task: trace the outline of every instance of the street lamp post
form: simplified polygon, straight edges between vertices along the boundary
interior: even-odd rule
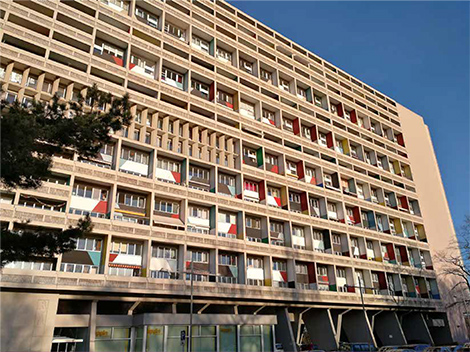
[[[190,269],[190,319],[189,323],[188,344],[188,352],[192,352],[192,335],[193,315],[193,289],[194,285],[193,276],[193,259],[191,256]]]
[[[363,290],[362,284],[362,280],[358,278],[359,286],[351,285],[346,285],[347,287],[358,288],[359,288],[360,292],[361,302],[362,308],[364,315],[364,319],[366,319],[366,325],[367,323],[367,315],[364,300]],[[372,334],[373,334],[373,330],[369,335],[370,339],[368,348],[369,352],[372,352],[372,345],[374,344]]]

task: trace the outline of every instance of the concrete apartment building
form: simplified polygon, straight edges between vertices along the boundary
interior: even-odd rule
[[[467,336],[460,311],[447,318],[446,309],[447,278],[437,275],[433,256],[455,236],[429,133],[423,119],[384,95],[223,1],[94,0],[82,1],[51,0],[5,1],[0,2],[1,83],[5,100],[29,104],[34,99],[48,102],[55,93],[65,101],[78,99],[93,84],[117,97],[129,92],[134,119],[127,128],[113,136],[113,143],[105,146],[95,160],[82,160],[70,153],[54,157],[53,176],[39,189],[2,192],[1,199],[1,227],[61,229],[73,224],[85,214],[93,216],[94,235],[78,240],[77,249],[51,260],[11,263],[1,272],[2,302],[1,351],[88,351],[185,351],[180,342],[181,331],[188,333],[191,287],[188,272],[194,271],[193,351],[274,351],[276,343],[282,343],[285,351],[295,351],[305,328],[318,348],[333,350],[342,342],[371,342],[377,346],[422,342],[441,344]]]

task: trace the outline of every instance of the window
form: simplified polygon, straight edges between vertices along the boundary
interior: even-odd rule
[[[346,269],[342,268],[337,268],[336,273],[338,278],[346,278]]]
[[[222,212],[219,212],[218,217],[218,221],[221,223],[236,224],[236,215],[234,214],[230,214]]]
[[[167,159],[158,158],[157,161],[157,168],[165,170],[179,173],[181,169],[181,164],[178,162]]]
[[[336,140],[336,151],[339,153],[344,154],[343,141],[341,140]]]
[[[152,246],[152,257],[176,260],[177,258],[177,250],[176,248],[161,246]]]
[[[134,140],[139,141],[140,139],[140,131],[139,129],[135,129],[134,132]]]
[[[180,28],[175,25],[168,22],[166,22],[164,27],[164,31],[169,34],[174,36],[184,41],[185,39],[185,35],[186,33],[184,29]]]
[[[209,219],[209,210],[207,209],[195,206],[189,206],[189,216],[206,220]]]
[[[359,127],[361,127],[365,128],[365,124],[364,119],[363,117],[358,117],[357,120]]]
[[[305,237],[304,228],[296,226],[293,226],[292,231],[293,231],[292,235],[295,236],[304,238]]]
[[[310,140],[311,138],[311,129],[310,127],[302,126],[302,136]]]
[[[113,241],[111,245],[111,247],[110,252],[114,254],[119,254],[132,255],[141,256],[142,254],[142,245],[140,244],[131,243],[127,242],[117,242]]]
[[[223,174],[219,174],[218,178],[219,182],[219,183],[234,187],[235,185],[235,177],[233,176]]]
[[[244,147],[246,148],[243,148],[243,155],[256,160],[257,158],[256,151],[252,149],[248,148]]]
[[[358,198],[363,199],[364,199],[364,192],[363,185],[358,183],[356,185],[356,190],[358,197]]]
[[[262,113],[263,118],[267,119],[271,121],[274,121],[275,117],[275,113],[271,111],[264,109],[263,108]]]
[[[333,187],[333,185],[332,176],[328,174],[324,174],[324,182],[325,186]]]
[[[209,43],[205,40],[201,38],[194,35],[192,37],[192,45],[204,52],[209,53]]]
[[[193,80],[191,82],[191,88],[200,92],[203,97],[207,99],[208,97],[209,99],[209,86],[206,85],[206,84]]]
[[[286,162],[287,172],[292,175],[297,176],[298,176],[297,168],[297,164],[295,162],[289,161],[287,160]]]
[[[322,97],[318,96],[319,95],[314,95],[314,102],[316,106],[321,107],[322,107]]]
[[[366,246],[368,250],[374,250],[374,246],[372,241],[366,241]]]
[[[325,133],[321,132],[319,132],[319,139],[318,137],[319,144],[326,147],[327,145],[327,137]]]
[[[372,278],[372,282],[377,283],[379,282],[379,277],[378,273],[372,272],[371,274]]]
[[[285,79],[281,78],[279,80],[279,87],[283,90],[289,92],[289,81]]]
[[[179,214],[180,207],[179,203],[175,202],[168,201],[162,200],[156,200],[155,203],[155,210],[158,211],[171,214]]]
[[[289,201],[292,202],[296,203],[300,203],[301,198],[299,194],[295,193],[289,192]]]
[[[270,222],[270,231],[272,232],[279,233],[283,233],[284,227],[285,226],[281,223],[275,222]]]
[[[272,73],[264,69],[261,69],[260,71],[261,75],[261,79],[267,82],[271,80],[272,80]]]
[[[326,276],[326,277],[328,276],[328,272],[327,267],[323,266],[317,266],[317,272],[318,276]]]
[[[219,265],[224,265],[237,266],[237,255],[231,254],[219,254]]]
[[[76,250],[87,251],[95,251],[100,252],[102,247],[102,243],[101,239],[87,238],[79,238],[76,242]]]
[[[297,95],[302,99],[306,100],[307,96],[307,90],[300,87],[297,87]]]
[[[333,244],[340,245],[341,245],[341,235],[335,234],[332,235]]]
[[[162,80],[165,81],[171,81],[176,82],[182,85],[183,83],[183,79],[184,79],[182,74],[175,72],[164,67],[162,69]]]
[[[4,79],[5,78],[5,74],[6,68],[5,66],[0,66],[0,79]]]
[[[29,78],[28,79],[26,85],[31,88],[37,88],[38,78],[39,77],[31,75],[27,77]]]
[[[151,61],[141,58],[133,54],[131,56],[131,63],[143,69],[146,74],[150,75],[154,75],[155,71],[155,63]]]
[[[240,112],[244,115],[255,118],[255,105],[244,100],[241,100],[240,103]]]
[[[296,274],[300,274],[307,275],[308,273],[308,266],[305,264],[296,264],[295,269],[296,270]]]
[[[286,262],[273,260],[273,270],[283,271],[287,271],[287,264]]]
[[[198,167],[192,166],[190,166],[189,169],[189,177],[192,178],[194,177],[197,178],[209,181],[209,171]]]
[[[115,47],[110,44],[104,42],[100,44],[95,44],[94,48],[94,52],[100,54],[98,55],[108,54],[114,56],[118,58],[123,59],[124,52],[122,49]]]
[[[216,50],[216,58],[226,62],[231,62],[232,60],[232,54],[225,50],[219,47],[217,47]]]
[[[378,193],[377,189],[373,188],[371,188],[371,198],[372,202],[377,203],[378,203]]]
[[[246,217],[246,227],[249,228],[255,229],[259,230],[261,227],[261,221],[258,219],[250,217]]]
[[[283,128],[289,131],[293,131],[293,121],[286,118],[284,118],[283,121]]]
[[[149,154],[145,152],[133,149],[128,149],[130,148],[123,147],[121,151],[121,158],[127,160],[146,165],[150,164],[149,163]]]
[[[240,69],[242,69],[251,74],[253,73],[253,65],[252,63],[245,60],[241,58],[240,59]]]
[[[261,258],[248,257],[247,260],[247,267],[250,268],[263,268],[264,266],[263,259]]]
[[[219,90],[217,92],[217,98],[219,102],[221,102],[226,103],[233,104],[233,96],[229,94]]]
[[[317,241],[323,241],[323,233],[319,231],[313,231],[313,239]]]
[[[266,153],[265,159],[267,164],[273,165],[276,166],[278,165],[278,157],[273,155],[267,154]]]
[[[17,84],[21,84],[22,78],[23,78],[23,74],[21,72],[17,71],[12,71],[11,74],[10,78],[10,82],[17,83]]]
[[[278,198],[280,197],[280,190],[276,188],[268,187],[267,192],[268,196],[270,196]]]
[[[187,260],[196,263],[209,263],[209,254],[210,253],[199,250],[188,249],[187,254]]]
[[[133,194],[123,193],[118,192],[117,197],[117,203],[125,204],[126,205],[139,208],[144,209],[146,205],[146,197]]]
[[[88,185],[80,184],[75,184],[72,190],[72,195],[75,196],[103,201],[107,201],[108,197],[108,190],[103,189],[96,187]]]

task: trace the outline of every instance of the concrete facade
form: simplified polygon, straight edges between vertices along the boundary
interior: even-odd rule
[[[313,343],[328,351],[348,342],[369,342],[377,346],[415,342],[444,343],[466,338],[457,319],[447,319],[442,295],[446,287],[435,271],[434,252],[445,247],[441,234],[451,239],[454,233],[430,139],[422,120],[386,96],[222,1],[38,1],[6,1],[0,2],[0,77],[4,99],[28,105],[32,99],[48,102],[56,93],[62,101],[77,100],[93,84],[117,97],[129,92],[133,120],[127,128],[112,135],[112,144],[105,146],[94,160],[66,154],[54,157],[53,174],[40,189],[2,192],[0,208],[1,227],[20,230],[24,226],[59,229],[74,225],[85,213],[93,216],[94,234],[78,241],[76,250],[48,261],[39,257],[34,263],[11,262],[2,272],[2,351],[47,351],[75,343],[77,350],[97,352],[111,349],[127,351],[180,350],[180,332],[189,332],[191,284],[191,270],[194,278],[193,299],[194,349],[221,351],[273,351],[277,342],[287,352],[296,351],[305,330]]]

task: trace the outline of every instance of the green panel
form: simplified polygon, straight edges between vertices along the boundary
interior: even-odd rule
[[[209,46],[209,51],[210,55],[214,56],[215,52],[215,48],[214,47],[215,43],[215,39],[214,39],[210,41]]]
[[[129,340],[97,340],[95,343],[95,351],[98,352],[128,352],[129,350],[130,345]]]
[[[182,161],[181,170],[181,183],[183,183],[187,181],[186,179],[187,175],[187,159],[185,159]]]
[[[216,220],[216,210],[215,206],[212,206],[210,209],[210,229],[214,229],[215,228]]]
[[[313,101],[311,88],[309,87],[308,89],[307,87],[306,94],[307,101],[311,102]]]
[[[258,167],[262,166],[264,163],[263,150],[264,149],[260,148],[256,151],[257,155],[257,163]]]
[[[148,326],[147,331],[147,343],[146,352],[163,352],[164,350],[164,330],[163,326]]]
[[[240,351],[247,352],[257,352],[261,351],[261,337],[259,336],[241,336],[240,339]]]
[[[264,352],[272,352],[273,350],[273,344],[272,327],[269,325],[264,325],[263,328],[263,334]]]
[[[330,284],[329,286],[329,290],[332,291],[337,291],[337,287],[336,284]]]
[[[212,193],[216,193],[215,187],[213,188],[211,188],[210,191]]]
[[[262,238],[262,243],[269,243],[269,239],[266,237],[267,238]]]
[[[195,352],[208,352],[217,351],[216,346],[216,337],[214,336],[212,337],[196,337],[192,338],[192,351]]]
[[[223,326],[223,325],[219,327],[219,352],[236,352],[237,350],[237,343],[236,326],[232,325]]]
[[[88,256],[89,255],[91,260],[93,264],[94,265],[99,266],[101,261],[101,252],[88,252]]]

